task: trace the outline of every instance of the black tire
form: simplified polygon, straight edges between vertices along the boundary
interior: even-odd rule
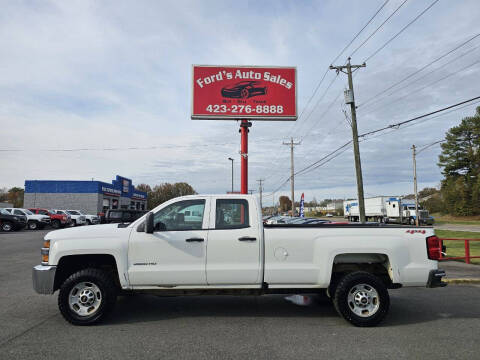
[[[2,223],[1,226],[2,231],[9,232],[14,230],[14,226],[13,225],[10,221],[6,221]]]
[[[58,307],[63,317],[72,324],[77,325],[92,325],[101,321],[113,310],[118,292],[113,280],[108,272],[98,269],[92,268],[88,268],[79,271],[73,274],[61,285],[58,297]],[[70,293],[75,286],[84,282],[88,283],[92,283],[96,285],[100,291],[101,295],[101,301],[98,309],[91,315],[81,316],[71,309],[69,303],[69,297]]]
[[[76,220],[72,220],[72,225],[73,227],[77,226]]]
[[[59,220],[53,220],[51,223],[52,228],[57,229],[59,229],[61,225]]]
[[[410,218],[410,225],[414,226],[415,224],[415,219],[414,218]]]
[[[88,218],[86,221],[86,225],[92,225],[92,223]]]
[[[37,230],[38,228],[38,223],[35,221],[29,221],[27,224],[27,228],[30,230]]]
[[[340,280],[335,291],[335,295],[333,300],[336,311],[346,320],[355,326],[362,327],[368,327],[375,326],[384,319],[388,312],[390,301],[388,291],[383,281],[374,275],[367,272],[359,271],[348,274]],[[357,294],[360,289],[355,287],[363,284],[375,290],[377,294],[376,301],[378,308],[369,315],[367,309],[364,316],[357,315],[352,309],[356,305],[348,300],[349,293],[354,294],[352,291],[357,290]]]

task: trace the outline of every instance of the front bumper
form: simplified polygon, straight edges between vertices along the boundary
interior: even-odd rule
[[[429,274],[427,285],[428,288],[443,287],[447,286],[447,283],[443,282],[442,283],[442,278],[446,275],[445,271],[440,269],[436,269],[438,270],[431,270]]]
[[[52,266],[36,265],[32,270],[32,275],[33,287],[36,292],[40,294],[53,294],[54,290],[54,283],[56,270],[56,266]]]

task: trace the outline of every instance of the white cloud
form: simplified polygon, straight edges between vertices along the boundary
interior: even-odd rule
[[[0,153],[0,186],[22,185],[25,179],[110,179],[117,174],[133,177],[134,182],[188,181],[200,192],[223,192],[230,188],[230,157],[235,157],[235,183],[239,186],[239,126],[234,122],[190,121],[190,88],[191,64],[223,64],[294,65],[298,70],[298,103],[301,111],[329,63],[383,2],[370,3],[273,1],[232,3],[219,1],[141,2],[52,1],[48,2],[5,2],[0,15],[0,147],[27,150]],[[474,0],[461,2],[440,2],[369,62],[355,80],[356,96],[359,104],[473,35],[480,5]],[[282,139],[306,135],[302,144],[295,149],[297,170],[323,156],[351,138],[341,107],[342,94],[326,114],[327,108],[346,85],[346,77],[341,74],[308,120],[301,119],[296,123],[255,123],[250,134],[250,188],[256,187],[256,178],[266,178],[266,192],[271,191],[289,176],[289,148],[282,145]],[[361,143],[366,193],[374,194],[410,192],[411,160],[411,143],[425,144],[438,139],[463,116],[473,113],[473,106],[431,121]],[[476,95],[480,66],[476,66],[387,107],[388,100],[379,99],[378,105],[386,107],[368,114],[359,107],[359,130],[363,132],[414,116]],[[296,180],[298,192],[306,191],[306,197],[352,197],[356,192],[352,154],[350,149],[332,162]],[[355,55],[353,62],[361,62],[431,2],[427,1],[408,2],[396,16]],[[419,159],[419,185],[437,184],[442,177],[436,163],[439,149],[433,148]],[[418,83],[419,87],[469,64],[479,56],[475,51]],[[338,62],[344,61],[348,53],[382,22],[401,1],[391,1]],[[104,151],[48,152],[41,149],[149,147],[155,149]],[[311,104],[316,102],[335,74],[331,71]],[[412,87],[391,96],[392,101],[416,87]],[[346,6],[353,7],[351,12],[342,11]],[[281,190],[289,193],[287,183]]]

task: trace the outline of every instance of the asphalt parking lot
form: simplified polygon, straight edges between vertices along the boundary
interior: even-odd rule
[[[2,323],[0,330],[0,359],[133,359],[309,359],[420,358],[425,359],[478,358],[480,349],[480,286],[454,285],[437,289],[415,288],[391,290],[391,311],[385,322],[375,328],[355,328],[340,318],[327,300],[317,298],[311,306],[301,307],[288,302],[281,296],[247,297],[176,297],[162,298],[144,295],[120,297],[114,312],[108,321],[98,326],[76,327],[65,322],[57,309],[56,296],[37,295],[31,287],[31,267],[40,263],[40,249],[43,236],[47,231],[24,231],[12,233],[0,233],[0,285],[0,316]]]

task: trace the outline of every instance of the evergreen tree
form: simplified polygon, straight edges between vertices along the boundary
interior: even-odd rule
[[[442,182],[441,189],[442,195],[447,212],[456,215],[464,216],[480,214],[480,206],[479,202],[480,198],[480,107],[477,107],[475,116],[467,117],[462,120],[461,124],[450,129],[446,135],[446,140],[442,145],[442,153],[439,157],[439,161],[438,165],[443,168],[442,172],[445,177]]]

